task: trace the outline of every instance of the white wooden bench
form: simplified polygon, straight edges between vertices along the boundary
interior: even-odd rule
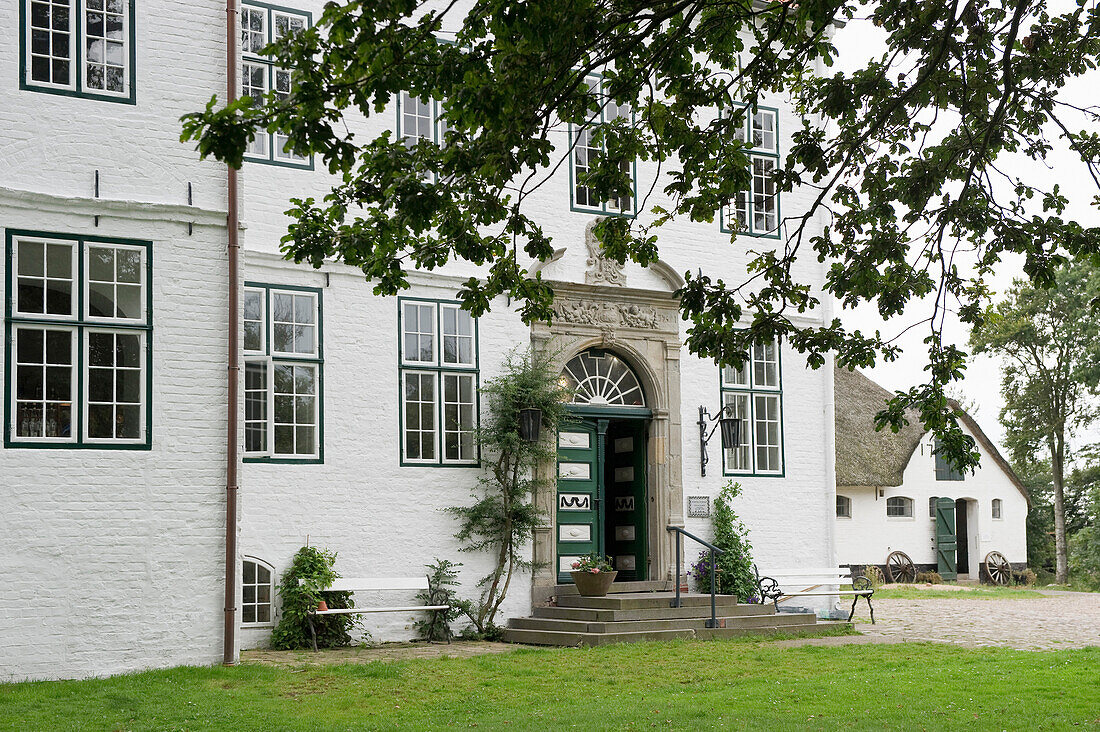
[[[320,589],[320,592],[354,592],[412,590],[429,590],[430,586],[427,576],[420,577],[384,578],[341,578],[334,580],[330,586]],[[313,650],[317,652],[316,633],[313,622],[313,616],[347,614],[428,611],[438,613],[449,609],[449,605],[443,604],[385,607],[371,607],[337,608],[322,610],[313,609],[308,616]],[[305,579],[299,579],[299,585],[306,585]],[[448,629],[448,642],[450,641]]]
[[[853,602],[848,621],[852,620],[859,597],[865,598],[870,612],[871,622],[875,623],[873,608],[871,601],[874,589],[869,579],[862,576],[853,576],[850,570],[840,567],[784,569],[777,569],[761,572],[754,564],[761,601],[772,601],[776,609],[781,600],[802,596],[853,596]],[[852,589],[840,589],[841,585],[852,585]]]

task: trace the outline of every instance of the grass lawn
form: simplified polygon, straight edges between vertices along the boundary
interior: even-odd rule
[[[996,649],[969,650],[947,645],[922,644],[784,648],[756,640],[635,644],[591,649],[536,649],[461,659],[431,659],[320,667],[279,667],[251,664],[233,668],[182,668],[80,682],[46,682],[0,685],[0,729],[206,730],[442,729],[476,727],[483,729],[627,729],[652,727],[762,729],[1059,729],[1077,726],[1100,728],[1100,648],[1039,653]]]
[[[1045,596],[1035,590],[1011,587],[984,586],[980,588],[972,589],[948,590],[923,587],[919,585],[899,586],[876,589],[873,600],[884,599],[1041,599]]]

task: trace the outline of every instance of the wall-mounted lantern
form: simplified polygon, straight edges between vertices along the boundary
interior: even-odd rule
[[[521,439],[530,443],[538,442],[542,419],[542,411],[537,408],[522,408],[519,413],[519,432]]]
[[[701,476],[706,477],[706,466],[709,461],[706,445],[716,430],[720,429],[722,449],[728,449],[741,447],[741,420],[733,415],[734,409],[732,404],[723,406],[713,418],[704,406],[699,407],[700,450],[701,468]],[[708,422],[717,422],[708,435],[707,428]]]

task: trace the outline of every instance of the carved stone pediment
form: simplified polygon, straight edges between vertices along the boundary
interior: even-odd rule
[[[659,329],[667,325],[668,316],[653,306],[643,304],[619,303],[581,299],[559,299],[555,300],[554,306],[555,320],[572,325],[589,325],[605,330],[621,327],[645,329]]]

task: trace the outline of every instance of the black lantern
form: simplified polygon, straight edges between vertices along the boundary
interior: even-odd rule
[[[520,436],[524,441],[532,443],[538,440],[541,427],[542,417],[542,411],[537,408],[522,408],[519,413],[519,432]]]
[[[701,475],[705,477],[706,473],[706,465],[709,461],[706,446],[714,431],[720,429],[721,433],[721,442],[723,449],[737,448],[741,446],[741,420],[733,415],[734,405],[727,404],[719,410],[717,415],[711,417],[707,409],[703,406],[699,406],[700,451],[701,469]],[[717,424],[707,433],[707,424],[716,420]]]

